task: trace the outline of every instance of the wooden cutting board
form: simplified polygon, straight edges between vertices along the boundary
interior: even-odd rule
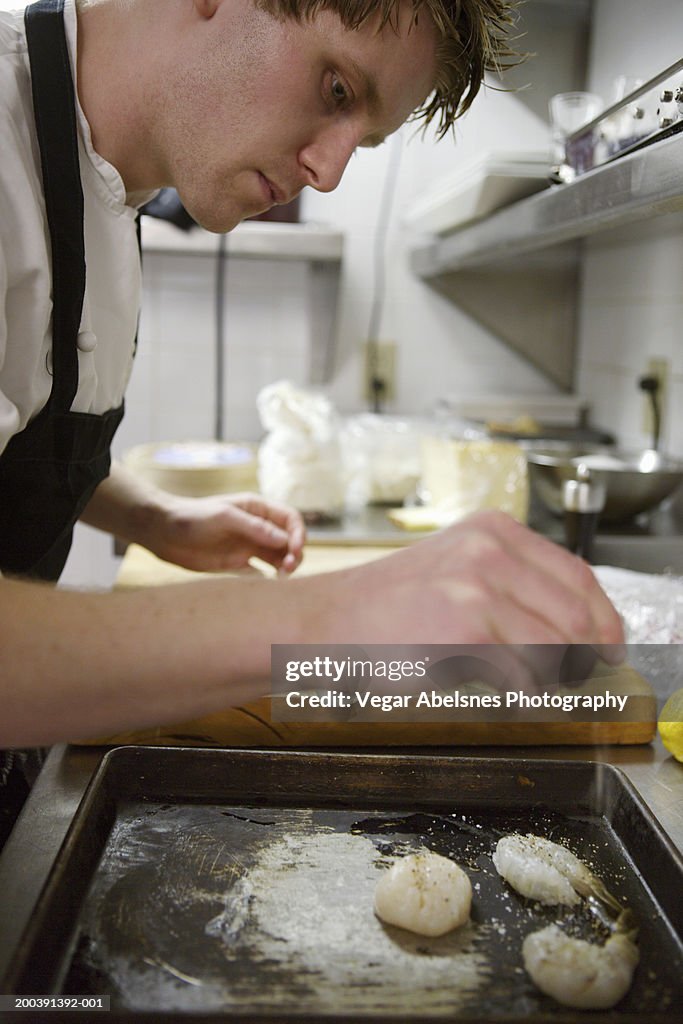
[[[589,694],[602,691],[608,678],[610,692],[629,696],[627,710],[614,721],[580,721],[581,711],[567,713],[560,722],[541,721],[541,713],[526,712],[524,720],[500,720],[477,721],[450,720],[415,722],[366,721],[362,722],[284,722],[271,720],[271,697],[264,697],[250,704],[180,723],[121,733],[87,742],[117,746],[129,744],[176,746],[237,747],[349,747],[400,746],[405,747],[507,745],[598,745],[650,743],[656,733],[656,699],[649,683],[629,665],[614,670],[599,662],[591,681],[565,692]]]
[[[628,712],[613,721],[580,721],[581,712],[570,712],[557,722],[542,721],[541,714],[527,713],[524,720],[392,722],[279,722],[271,719],[270,697],[264,697],[248,705],[180,723],[122,733],[88,742],[108,745],[147,744],[174,746],[243,747],[288,747],[311,746],[334,747],[398,746],[407,747],[501,745],[571,745],[642,744],[651,742],[656,732],[656,700],[650,684],[629,665],[614,670],[598,662],[591,681],[567,692],[590,693],[604,686],[608,677],[610,692],[629,695]],[[186,581],[199,575],[159,560],[143,548],[133,545],[127,550],[117,582],[117,588],[136,587]],[[384,547],[357,547],[328,545],[308,547],[300,573],[325,572],[387,555],[391,549]]]
[[[80,743],[115,746],[132,744],[136,745],[256,748],[290,748],[313,747],[330,748],[389,747],[542,746],[553,745],[600,746],[650,743],[655,736],[654,722],[631,723],[610,722],[534,723],[430,723],[417,726],[412,723],[271,723],[269,716],[269,700],[176,725],[129,732],[90,741],[74,741]]]

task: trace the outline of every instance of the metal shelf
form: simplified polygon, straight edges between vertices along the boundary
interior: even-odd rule
[[[411,254],[411,266],[419,276],[427,279],[438,274],[499,264],[509,258],[519,262],[520,257],[604,230],[676,210],[683,210],[683,132],[660,141],[586,174],[572,183],[547,189],[450,235],[416,247]]]
[[[228,251],[233,257],[280,260],[303,260],[340,264],[343,254],[344,236],[342,232],[317,224],[292,224],[251,221],[242,223],[226,236]],[[144,217],[142,236],[143,252],[155,252],[214,256],[218,250],[220,236],[198,227],[186,232],[160,220]]]
[[[683,133],[678,133],[588,173],[570,184],[550,188],[442,238],[415,246],[410,255],[411,268],[419,277],[500,338],[562,389],[570,390],[574,384],[577,309],[582,239],[595,233],[683,209]]]

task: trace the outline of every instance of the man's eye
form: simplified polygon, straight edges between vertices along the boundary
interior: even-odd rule
[[[336,75],[332,75],[331,84],[331,95],[336,105],[343,105],[348,101],[349,97],[346,87],[340,78]]]

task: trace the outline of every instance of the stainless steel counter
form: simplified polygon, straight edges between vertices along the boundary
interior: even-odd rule
[[[0,978],[3,975],[30,917],[70,823],[91,777],[104,753],[104,748],[58,747],[53,748],[20,818],[0,858]],[[658,739],[652,745],[602,748],[588,747],[489,748],[481,747],[459,748],[462,755],[495,758],[517,757],[558,760],[585,760],[610,764],[621,770],[628,778],[668,835],[674,847],[683,855],[683,765],[670,758]],[[453,748],[423,748],[424,753],[453,755]],[[420,754],[420,748],[410,748],[410,754]]]
[[[650,514],[641,516],[631,522],[617,525],[601,524],[596,535],[594,547],[594,564],[609,565],[642,572],[683,574],[683,515],[668,504]],[[408,545],[428,535],[430,531],[407,531],[393,524],[387,517],[387,509],[380,506],[370,506],[340,520],[309,525],[308,542],[315,547],[327,545],[356,547],[366,545],[381,547],[394,547]],[[535,500],[530,509],[529,526],[560,544],[564,544],[564,530],[562,520],[541,507]]]

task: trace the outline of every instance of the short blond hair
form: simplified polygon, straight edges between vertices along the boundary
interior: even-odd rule
[[[413,113],[411,120],[422,120],[426,126],[434,122],[439,137],[443,136],[457,119],[471,106],[487,71],[499,72],[519,62],[521,58],[512,45],[511,33],[516,23],[519,0],[412,0],[413,18],[417,20],[421,11],[426,11],[434,21],[439,37],[435,88],[425,104]],[[277,16],[290,17],[297,21],[310,20],[318,11],[327,10],[336,13],[347,28],[356,29],[379,13],[379,29],[388,24],[395,26],[400,0],[256,0],[258,6]]]

